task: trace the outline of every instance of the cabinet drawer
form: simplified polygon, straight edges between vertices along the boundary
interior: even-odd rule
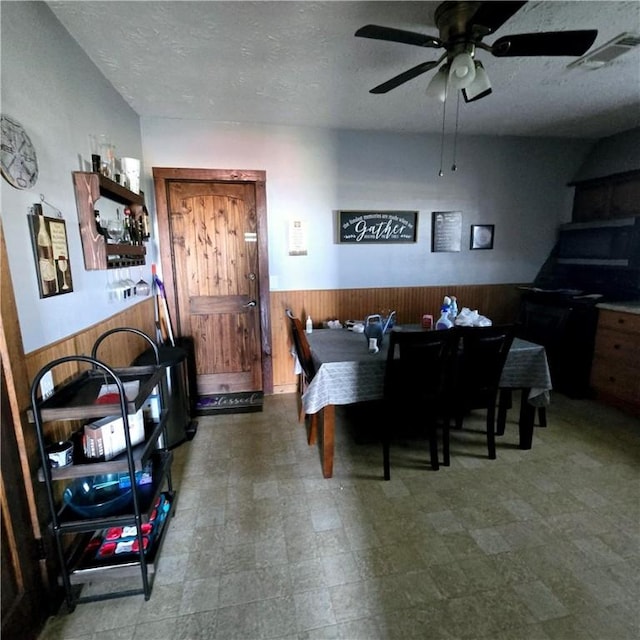
[[[631,334],[600,327],[597,332],[594,352],[602,358],[607,360],[613,368],[618,363],[622,363],[632,367],[637,367],[638,371],[637,375],[640,375],[640,335]]]
[[[640,341],[640,314],[628,313],[601,309],[599,312],[598,329],[606,328],[628,333],[637,333]]]
[[[611,363],[596,355],[593,362],[591,377],[591,383],[594,389],[630,403],[640,403],[640,372],[638,367],[632,367],[621,364]]]

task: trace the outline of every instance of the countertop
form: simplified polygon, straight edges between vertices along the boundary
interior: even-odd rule
[[[603,309],[622,312],[631,313],[640,315],[640,301],[625,301],[621,302],[607,302],[599,303],[596,305],[599,309]]]

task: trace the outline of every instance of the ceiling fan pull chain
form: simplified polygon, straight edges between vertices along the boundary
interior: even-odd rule
[[[454,173],[457,169],[456,161],[457,147],[458,128],[459,118],[460,94],[460,90],[456,92],[457,96],[456,114],[455,123],[454,138],[453,149],[453,159],[451,169]]]
[[[444,175],[442,167],[443,167],[444,144],[445,130],[445,121],[446,109],[447,97],[445,93],[445,98],[443,104],[442,126],[441,137],[441,142],[440,163],[440,167],[438,175],[441,177]]]

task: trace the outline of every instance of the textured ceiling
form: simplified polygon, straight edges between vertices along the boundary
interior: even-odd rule
[[[202,1],[48,1],[50,8],[91,59],[140,116],[409,132],[436,132],[442,130],[442,103],[426,100],[425,89],[434,71],[429,72],[384,95],[369,94],[369,89],[418,64],[437,59],[442,51],[354,37],[356,29],[370,23],[436,35],[433,16],[439,2],[292,2]],[[492,95],[473,103],[460,103],[460,133],[472,134],[580,137],[600,138],[640,126],[640,46],[600,69],[566,68],[572,57],[497,58],[480,50],[475,57],[482,61],[494,87]],[[496,37],[517,33],[595,28],[599,31],[593,50],[623,32],[640,33],[640,1],[583,1],[531,1],[484,42],[491,44]],[[455,119],[455,101],[447,104],[446,123]]]

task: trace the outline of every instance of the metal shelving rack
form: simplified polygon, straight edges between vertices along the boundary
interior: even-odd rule
[[[60,577],[69,609],[73,610],[77,603],[107,599],[143,593],[146,601],[150,598],[157,560],[167,529],[168,517],[174,513],[176,495],[172,485],[171,470],[173,453],[160,445],[162,435],[166,443],[167,405],[160,385],[165,367],[159,364],[157,347],[151,338],[137,329],[119,328],[107,332],[98,338],[90,356],[78,355],[62,357],[47,364],[38,373],[32,382],[30,419],[35,425],[42,465],[37,476],[45,484],[50,516],[49,527],[52,533],[60,567]],[[82,458],[77,447],[74,465],[52,469],[47,455],[44,428],[46,422],[93,419],[108,416],[122,417],[127,449],[111,460],[98,462]],[[131,480],[131,504],[119,511],[105,517],[83,518],[61,501],[55,485],[60,481],[107,473],[128,473]],[[101,341],[117,331],[128,331],[142,336],[154,347],[157,365],[113,368],[94,357]],[[108,559],[97,559],[88,553],[90,541],[98,535],[103,528],[135,526],[139,552],[122,554]],[[145,440],[139,444],[132,445],[128,417],[140,410],[156,387],[160,393],[160,418],[156,421],[145,425]],[[40,380],[51,370],[66,363],[86,363],[87,370],[75,376],[46,399],[39,397]],[[98,579],[129,578],[137,576],[142,580],[140,588],[116,590],[94,595],[78,596],[73,586]],[[170,506],[150,544],[146,549],[142,525],[149,522],[160,499]],[[101,385],[106,382],[117,386],[119,402],[106,404],[95,403]],[[142,486],[137,485],[136,474],[150,463],[152,470],[152,483]],[[135,398],[128,399],[125,392],[125,382],[139,380],[139,389]]]

